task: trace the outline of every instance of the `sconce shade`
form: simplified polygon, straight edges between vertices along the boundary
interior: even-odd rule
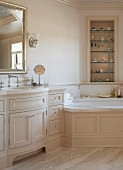
[[[29,37],[29,46],[32,48],[36,48],[37,43],[39,39],[40,34],[38,33],[33,33],[29,34],[30,39]]]

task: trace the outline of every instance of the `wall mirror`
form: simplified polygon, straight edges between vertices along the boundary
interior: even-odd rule
[[[0,1],[0,74],[11,73],[18,73],[18,74],[22,73],[26,73],[26,8],[24,7],[9,3],[8,2]]]

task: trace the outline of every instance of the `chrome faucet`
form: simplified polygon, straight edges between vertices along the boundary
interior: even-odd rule
[[[4,83],[4,82],[1,81],[0,84],[0,89],[1,91]]]
[[[19,85],[19,81],[18,76],[14,76],[9,74],[8,77],[8,87],[11,87],[10,80],[12,78],[16,78],[17,79],[17,83],[16,81],[17,84],[16,87],[20,86]]]

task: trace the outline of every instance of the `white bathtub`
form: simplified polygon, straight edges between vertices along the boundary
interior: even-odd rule
[[[112,109],[110,110],[115,109],[115,110],[118,109],[123,109],[123,98],[77,98],[79,99],[74,99],[74,101],[71,105],[67,105],[63,107],[65,108],[63,109],[71,111],[73,110],[73,111],[77,110],[80,111],[85,110],[83,111],[87,110],[86,111],[90,110],[88,111],[93,110],[99,110]]]
[[[74,100],[73,104],[72,104],[68,106],[64,106],[65,134],[65,143],[67,146],[74,147],[117,147],[122,146],[123,148],[123,98],[107,98],[109,99],[103,98],[90,98],[86,99],[80,99]]]

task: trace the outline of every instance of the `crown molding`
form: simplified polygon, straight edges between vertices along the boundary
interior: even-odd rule
[[[85,3],[80,3],[80,1],[76,0],[57,0],[57,1],[65,4],[78,9],[81,10],[83,10],[92,9],[90,10],[95,9],[93,10],[97,9],[101,10],[100,9],[106,10],[104,9],[112,9],[119,10],[123,10],[123,3],[119,2],[115,3],[116,2],[107,3],[109,2],[104,3],[100,2],[96,3],[94,3],[90,2],[92,3],[86,2],[87,3],[83,2]]]

